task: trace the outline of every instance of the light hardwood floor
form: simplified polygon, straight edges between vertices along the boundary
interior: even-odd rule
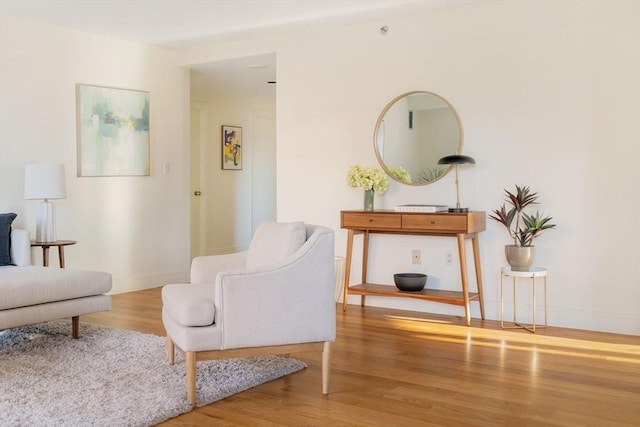
[[[295,355],[309,365],[307,369],[211,404],[165,422],[164,426],[214,425],[219,426],[576,426],[640,426],[640,337],[556,328],[537,330],[535,335],[525,331],[501,330],[499,322],[473,319],[471,327],[466,327],[462,317],[365,307],[353,305],[345,313],[337,311],[337,337],[333,354],[330,394],[324,397],[321,392],[321,353],[308,353]],[[113,295],[113,311],[83,316],[80,321],[162,335],[160,288]]]

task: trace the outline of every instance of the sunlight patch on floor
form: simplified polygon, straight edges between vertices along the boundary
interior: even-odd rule
[[[466,345],[482,346],[513,350],[531,351],[533,346],[537,352],[543,353],[640,364],[640,345],[607,343],[576,339],[532,334],[516,333],[504,330],[500,330],[454,325],[449,322],[436,320],[389,315],[384,317],[389,319],[395,328],[420,334],[424,339],[455,343]]]

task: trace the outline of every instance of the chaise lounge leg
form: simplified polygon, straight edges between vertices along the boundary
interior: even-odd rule
[[[331,363],[331,359],[332,343],[328,341],[324,343],[322,357],[322,391],[326,396],[329,392],[329,383]]]
[[[72,319],[72,336],[75,340],[76,339],[79,337],[79,316],[73,316]]]
[[[188,403],[193,406],[195,406],[196,402],[196,352],[186,352],[186,369],[187,385]]]
[[[167,334],[166,349],[167,349],[168,363],[171,365],[175,364],[174,363],[175,353],[174,344],[170,337]]]

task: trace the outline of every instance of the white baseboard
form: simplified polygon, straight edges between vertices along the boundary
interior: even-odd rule
[[[573,308],[550,306],[548,308],[548,325],[558,327],[630,335],[640,335],[640,313],[604,312],[597,312]],[[419,300],[411,298],[397,298],[366,296],[366,305],[370,306],[456,316],[464,317],[464,309],[458,306]],[[500,321],[500,301],[485,300],[485,319]],[[520,318],[520,313],[532,310],[530,304],[518,303],[518,320],[526,323],[529,319],[525,317]],[[514,315],[511,301],[505,301],[505,321],[510,321]],[[471,301],[471,317],[476,319],[480,318],[479,303]],[[536,323],[543,323],[543,307],[537,305]],[[348,298],[348,304],[360,305],[360,297],[351,294]]]
[[[160,274],[121,278],[113,278],[113,286],[110,294],[116,294],[154,288],[163,286],[167,284],[180,283],[189,283],[190,274],[188,270],[183,272],[167,272]]]

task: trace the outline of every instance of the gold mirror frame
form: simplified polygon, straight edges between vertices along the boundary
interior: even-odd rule
[[[438,165],[438,160],[444,156],[461,153],[463,145],[463,128],[458,114],[451,104],[441,96],[427,91],[411,91],[400,95],[393,99],[382,111],[375,125],[373,143],[376,156],[379,163],[385,172],[394,180],[405,185],[421,186],[433,183],[445,176],[453,166],[443,167]],[[405,168],[411,178],[411,182],[407,182],[392,171],[399,167]],[[426,130],[434,133],[433,140],[427,141],[428,145],[416,145],[424,144],[424,140],[415,135]],[[439,129],[431,129],[423,124],[423,129],[417,129],[414,133],[414,127],[430,120],[437,120]],[[417,108],[423,107],[416,116],[415,111],[400,105],[400,101],[407,105],[411,103]],[[437,112],[441,117],[422,118],[426,111]],[[402,146],[413,147],[411,152],[400,154],[391,150],[400,151]],[[392,160],[385,162],[385,152],[398,158],[402,156],[402,160]],[[406,138],[414,141],[399,141],[403,137],[399,133],[404,133]],[[420,158],[420,163],[413,162]],[[411,132],[414,136],[407,136]]]

